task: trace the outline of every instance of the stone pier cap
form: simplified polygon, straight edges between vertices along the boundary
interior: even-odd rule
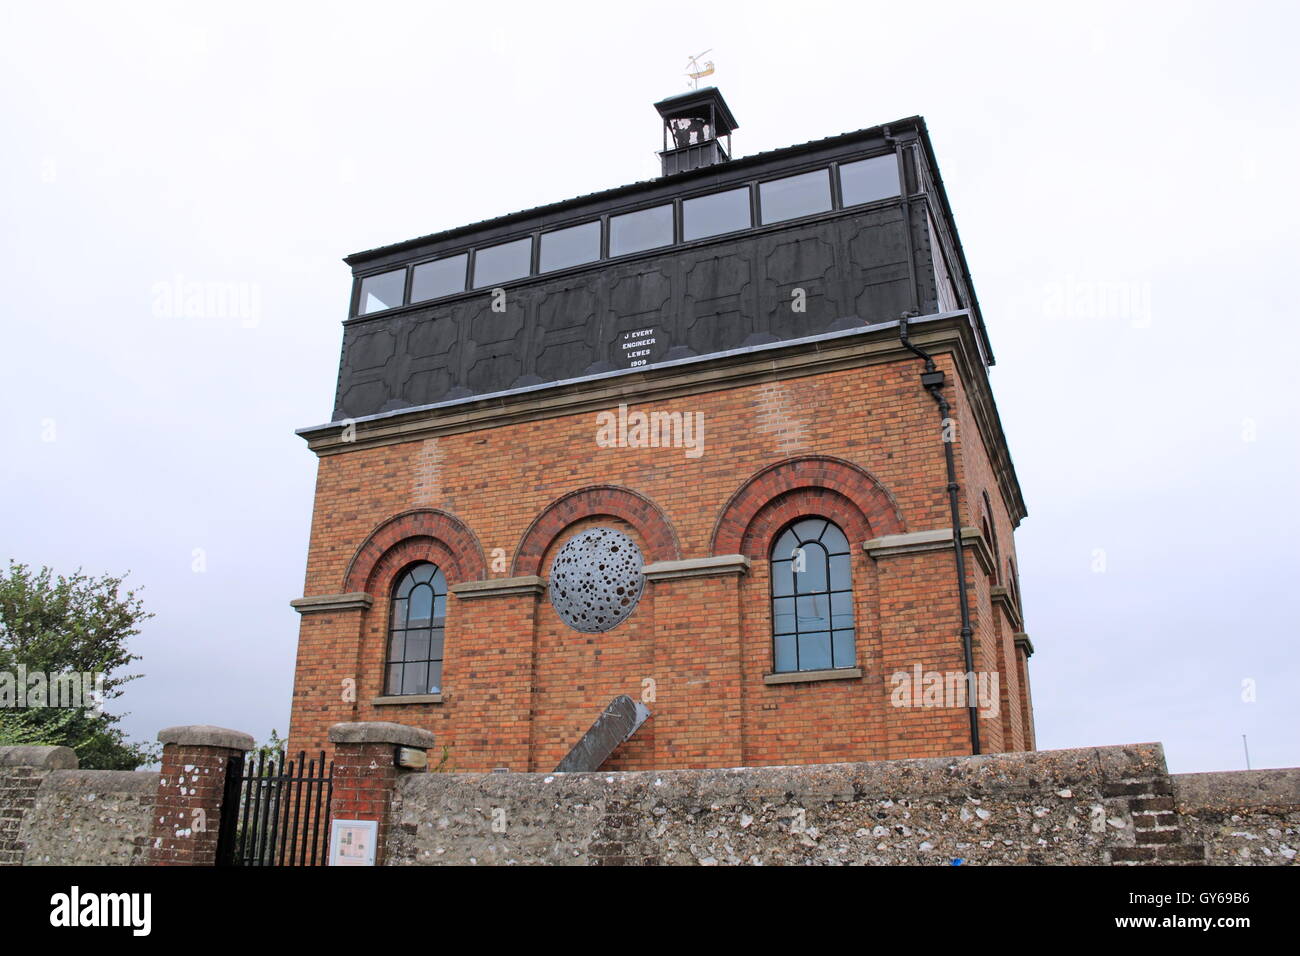
[[[251,735],[238,731],[210,725],[186,725],[165,728],[159,732],[157,738],[160,743],[166,745],[219,747],[233,750],[246,751],[253,749],[255,741]]]
[[[426,749],[433,747],[436,736],[430,731],[389,722],[377,722],[350,722],[334,724],[330,728],[328,734],[330,742],[336,744],[360,744],[375,743]]]

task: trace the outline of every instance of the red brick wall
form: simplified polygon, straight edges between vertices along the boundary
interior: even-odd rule
[[[378,824],[377,831],[375,865],[383,865],[383,849],[389,840],[391,802],[400,772],[395,762],[396,745],[386,743],[353,743],[338,745],[332,776],[331,820],[375,820]]]
[[[937,551],[872,560],[860,547],[871,536],[950,527],[936,405],[919,384],[920,361],[908,360],[702,393],[630,408],[705,414],[704,454],[690,459],[681,448],[601,448],[595,412],[517,423],[402,444],[352,450],[321,457],[305,591],[310,596],[365,590],[374,597],[372,608],[303,615],[291,730],[290,749],[327,747],[327,726],[342,720],[389,720],[433,730],[458,770],[550,770],[616,693],[640,696],[647,680],[653,681],[652,720],[609,761],[612,768],[703,767],[897,758],[970,752],[965,709],[891,708],[889,675],[918,661],[928,669],[963,669],[952,553]],[[532,574],[546,575],[554,551],[575,532],[594,524],[613,525],[636,540],[648,562],[744,552],[753,562],[750,574],[648,581],[637,611],[618,628],[602,634],[580,634],[561,623],[543,594],[448,598],[443,702],[379,707],[391,585],[401,565],[422,557],[442,564],[449,583]],[[816,512],[836,521],[852,541],[859,679],[767,686],[771,663],[768,551],[774,533],[794,516]],[[1011,523],[968,410],[958,401],[963,524],[978,526],[980,490],[991,492],[1003,559],[1012,554]],[[1006,664],[984,577],[971,557],[967,565],[976,612],[977,667],[1001,670]],[[986,751],[1003,746],[1002,720],[987,720]],[[949,356],[942,355],[951,395],[961,387]],[[356,702],[344,701],[339,689],[348,677],[357,680]],[[785,425],[772,419],[772,407],[783,408]]]
[[[1031,746],[1026,739],[1022,716],[1027,692],[1020,670],[1015,666],[1014,629],[1003,610],[993,607],[992,590],[997,586],[1012,588],[1011,562],[1017,563],[1011,513],[997,481],[993,453],[976,425],[967,389],[949,389],[950,401],[955,400],[954,416],[958,431],[958,473],[962,491],[962,512],[964,525],[980,528],[987,522],[993,536],[988,546],[994,557],[993,574],[986,574],[978,567],[970,569],[971,600],[978,623],[976,631],[978,649],[976,667],[998,671],[1004,698],[1008,704],[998,719],[981,721],[982,748],[987,752],[1021,750]]]
[[[656,600],[651,596],[654,585],[646,583],[636,610],[619,627],[604,633],[582,633],[568,627],[543,599],[536,614],[532,743],[530,769],[552,770],[596,719],[608,700],[625,693],[638,699],[643,678],[655,674]],[[648,769],[655,766],[655,721],[651,721],[606,764],[614,769]],[[594,525],[606,525],[629,535],[647,556],[647,542],[634,526],[613,517],[587,517],[571,525],[549,546],[540,565],[546,577],[555,552],[571,535]],[[492,720],[490,712],[481,715],[485,722]]]
[[[152,816],[150,858],[153,865],[214,865],[229,761],[242,752],[219,747],[167,744],[163,748],[158,788]]]

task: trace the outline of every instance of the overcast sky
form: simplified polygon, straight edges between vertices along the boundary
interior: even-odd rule
[[[292,430],[329,420],[350,283],[342,255],[658,174],[656,100],[685,90],[685,58],[704,49],[740,125],[733,142],[740,156],[919,114],[926,117],[998,361],[992,383],[1030,513],[1016,535],[1040,748],[1163,741],[1174,772],[1243,768],[1246,733],[1253,766],[1300,766],[1300,666],[1297,661],[1300,428],[1296,425],[1297,123],[1294,4],[1044,4],[591,4],[75,4],[6,2],[0,9],[0,222],[4,333],[0,353],[0,557],[96,573],[129,571],[156,615],[135,644],[145,674],[119,702],[137,739],[172,724],[215,723],[264,737],[287,728],[298,619],[287,603],[301,594],[317,460]],[[186,318],[170,294],[188,282],[229,284],[248,295],[248,316]]]

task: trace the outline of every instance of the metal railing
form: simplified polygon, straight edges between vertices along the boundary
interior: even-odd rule
[[[301,750],[295,760],[286,759],[285,753],[233,756],[227,773],[225,807],[233,807],[236,812],[222,814],[216,864],[230,866],[312,866],[327,865],[333,762],[326,763],[324,751],[309,761]]]

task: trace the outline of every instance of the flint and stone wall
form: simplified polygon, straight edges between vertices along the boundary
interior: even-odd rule
[[[1181,864],[1296,865],[1300,839],[1300,769],[1170,776],[1159,743],[1129,746],[876,762],[752,768],[564,774],[518,773],[460,774],[430,773],[379,774],[372,782],[394,789],[381,858],[391,865],[503,865],[954,864]],[[153,862],[151,830],[160,783],[157,772],[78,771],[67,748],[0,748],[0,865],[143,865]]]
[[[1177,775],[1173,777],[1175,801],[1181,829],[1196,843],[1203,843],[1207,850],[1206,862],[1215,865],[1296,865],[1300,841],[1300,768]]]
[[[78,770],[76,754],[69,748],[49,746],[0,746],[0,865],[136,865],[146,863],[145,855],[158,782],[157,773]]]
[[[1174,779],[1168,774],[1161,744],[877,762],[714,770],[571,774],[430,774],[409,776],[398,785],[388,859],[391,864],[703,864],[984,864],[1185,864],[1219,860],[1226,836],[1174,812]],[[1273,802],[1300,803],[1300,771],[1286,771]],[[1253,825],[1280,846],[1289,833],[1271,818]]]
[[[151,822],[159,779],[158,773],[136,771],[53,770],[40,785],[32,808],[26,815],[18,832],[25,865],[146,865]]]

